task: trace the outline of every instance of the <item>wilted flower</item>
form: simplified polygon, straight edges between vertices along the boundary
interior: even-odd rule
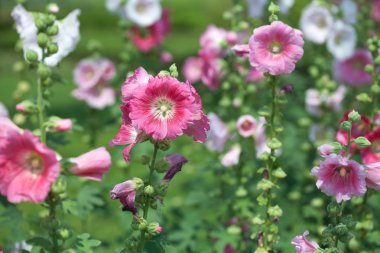
[[[304,44],[302,32],[287,25],[279,21],[275,21],[268,25],[262,26],[254,30],[254,32],[249,41],[250,53],[250,62],[253,67],[262,72],[267,72],[272,75],[289,74],[294,70],[296,62],[302,58],[303,54],[303,44]]]
[[[328,196],[335,196],[338,203],[339,202],[351,199],[352,196],[362,196],[366,191],[366,185],[365,181],[366,173],[365,168],[354,160],[350,160],[346,157],[343,157],[339,155],[332,154],[320,163],[319,167],[313,167],[311,174],[312,175],[317,177],[317,187]]]
[[[135,206],[136,186],[136,184],[134,180],[128,180],[124,182],[119,184],[117,184],[110,192],[112,200],[119,199],[123,206],[123,211],[128,211],[134,214],[134,215],[137,214],[137,210]]]
[[[183,165],[188,162],[186,158],[179,154],[169,154],[164,157],[165,161],[169,164],[169,168],[164,177],[163,180],[165,183],[169,183],[176,174],[180,171],[181,171]]]
[[[341,61],[345,60],[353,55],[355,50],[356,43],[357,37],[355,29],[350,25],[346,24],[342,21],[338,20],[334,24],[328,37],[327,42],[327,47],[329,51],[337,60]]]
[[[53,183],[59,175],[60,171],[60,165],[57,159],[54,151],[50,149],[29,131],[22,131],[7,118],[0,118],[0,170],[0,193],[7,197],[8,201],[13,203],[24,202],[28,202],[41,203],[47,196]]]
[[[210,151],[214,151],[219,152],[223,151],[225,142],[230,138],[230,135],[228,129],[226,125],[216,114],[212,112],[208,114],[208,118],[210,122],[210,129],[208,137],[206,141],[206,146]]]
[[[249,57],[250,52],[249,45],[247,44],[239,44],[241,45],[236,45],[231,48],[231,49],[238,57],[247,58]]]
[[[69,161],[75,165],[70,169],[70,172],[78,176],[98,181],[102,181],[103,175],[109,171],[111,164],[111,157],[107,150],[103,147],[100,147],[74,158],[70,158]]]
[[[231,244],[226,244],[228,245],[225,245],[224,249],[224,253],[236,253],[236,252],[232,246]]]
[[[126,17],[133,22],[138,25],[142,27],[146,27],[151,25],[158,21],[161,17],[162,13],[162,9],[161,7],[160,0],[128,0],[126,6],[125,5],[126,13]]]
[[[312,241],[309,241],[306,237],[308,236],[309,232],[307,231],[306,230],[302,236],[297,236],[294,238],[293,239],[291,243],[294,245],[297,251],[297,253],[313,253],[317,251],[319,247],[319,246],[316,242]]]
[[[238,131],[241,136],[246,138],[247,137],[252,136],[255,134],[257,123],[255,118],[254,118],[250,115],[242,115],[238,120],[236,124]]]
[[[241,148],[239,145],[235,145],[223,156],[222,161],[222,165],[228,167],[230,167],[238,164],[239,162],[241,152]]]
[[[373,60],[371,54],[368,50],[364,49],[357,49],[351,57],[342,61],[336,60],[334,62],[334,78],[339,82],[350,85],[355,87],[359,87],[364,85],[368,85],[372,83],[372,78],[371,74],[370,74],[365,71],[365,66],[369,64],[369,65],[373,65]]]
[[[323,6],[317,5],[319,4],[312,3],[303,10],[300,23],[300,27],[304,34],[306,39],[318,44],[321,44],[325,42],[333,24],[333,18],[328,9]]]

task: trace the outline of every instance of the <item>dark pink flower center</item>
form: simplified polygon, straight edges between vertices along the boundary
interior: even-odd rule
[[[23,161],[23,165],[25,169],[29,171],[34,175],[40,175],[44,168],[44,162],[42,158],[39,154],[35,153],[29,153],[24,157]]]
[[[246,131],[247,131],[251,129],[253,125],[254,124],[250,121],[246,120],[242,123],[241,128]]]
[[[151,110],[153,114],[156,119],[165,120],[166,120],[170,119],[174,117],[174,104],[172,101],[165,97],[161,97],[161,98],[156,99],[152,106]]]
[[[273,54],[277,54],[281,53],[282,49],[282,44],[280,42],[274,41],[270,43],[269,47],[269,51],[273,53]]]

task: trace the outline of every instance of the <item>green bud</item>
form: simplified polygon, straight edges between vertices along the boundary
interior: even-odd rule
[[[356,98],[359,102],[368,103],[372,102],[372,100],[370,96],[366,93],[361,93],[357,95]]]
[[[51,69],[49,67],[42,63],[41,62],[38,66],[37,73],[42,79],[48,79],[46,78],[50,77],[51,73]]]
[[[231,12],[227,11],[223,13],[223,17],[224,19],[229,20],[233,17],[232,16]]]
[[[316,207],[322,207],[324,202],[323,203],[323,199],[319,198],[314,198],[313,200],[312,198],[311,205],[311,206]]]
[[[170,74],[172,77],[177,78],[178,76],[178,71],[175,63],[173,63],[169,68]]]
[[[46,22],[48,26],[52,26],[56,20],[56,18],[53,14],[49,14],[46,19]]]
[[[346,235],[345,234],[349,231],[346,225],[342,224],[338,224],[335,228],[336,233],[340,236]]]
[[[144,188],[144,193],[148,195],[153,195],[155,191],[153,187],[154,186],[149,185]]]
[[[269,117],[270,115],[270,114],[267,110],[263,109],[258,112],[259,116],[265,117]]]
[[[172,74],[170,72],[165,70],[161,70],[158,75],[161,76],[169,76]]]
[[[47,49],[49,55],[50,55],[54,54],[58,52],[58,44],[56,43],[49,43],[47,47],[48,51]]]
[[[170,166],[168,162],[164,159],[161,159],[155,163],[155,167],[154,168],[158,173],[162,173],[166,172],[169,168]]]
[[[340,214],[341,213],[341,209],[340,205],[333,201],[334,202],[329,203],[327,207],[327,211],[330,216],[336,216]]]
[[[371,52],[375,52],[377,49],[378,48],[374,45],[372,44],[368,46],[368,48]]]
[[[231,225],[233,226],[229,226],[227,229],[227,233],[231,235],[237,235],[241,234],[241,227],[236,225]]]
[[[70,236],[70,231],[67,229],[59,229],[58,233],[60,238],[64,240],[68,239]]]
[[[380,66],[380,56],[379,56],[375,58],[375,64],[378,66]]]
[[[144,181],[142,179],[138,178],[136,178],[136,177],[132,179],[135,184],[137,190],[138,189],[139,189],[144,186]]]
[[[46,29],[46,24],[43,19],[39,18],[35,18],[35,24],[38,29],[38,30],[42,31]]]
[[[47,34],[43,33],[39,33],[37,37],[38,44],[41,48],[45,48],[47,45],[49,41],[49,36],[48,38]]]
[[[343,121],[340,125],[340,128],[346,132],[350,131],[352,127],[352,126],[351,122],[347,121]]]
[[[157,235],[161,233],[162,233],[163,228],[162,230],[162,227],[158,224],[160,223],[153,222],[148,225],[148,233],[151,235]]]
[[[260,215],[255,216],[252,220],[252,223],[257,225],[261,225],[265,223],[265,220],[261,219]]]
[[[365,71],[368,73],[372,73],[374,70],[374,66],[370,64],[367,64],[365,67]]]
[[[141,164],[146,165],[148,165],[150,162],[150,157],[146,155],[142,155],[140,158],[140,160]]]
[[[247,190],[242,186],[240,186],[235,193],[236,196],[239,197],[243,197],[247,196]]]
[[[371,86],[371,92],[376,93],[374,94],[379,94],[380,92],[380,86],[377,84],[375,84]]]
[[[348,114],[349,121],[350,120],[352,122],[356,122],[361,120],[361,116],[357,111],[353,110]]]
[[[333,142],[329,144],[333,147],[332,152],[335,153],[340,153],[343,148],[341,144],[338,142]]]
[[[26,57],[27,61],[31,62],[35,62],[38,61],[38,55],[36,51],[32,50],[28,50],[26,53]]]
[[[277,205],[276,206],[270,207],[268,209],[268,214],[272,217],[281,217],[283,213],[282,209]]]
[[[267,144],[269,148],[274,149],[280,149],[282,145],[282,144],[278,139],[274,138],[270,140]]]
[[[280,178],[281,179],[286,177],[288,175],[281,169],[283,168],[278,168],[273,172],[273,176],[277,178]]]
[[[146,220],[145,219],[141,219],[140,221],[139,219],[139,224],[137,226],[138,230],[143,231],[145,231],[147,228],[148,224]]]
[[[160,140],[162,141],[158,141],[157,144],[157,145],[159,149],[165,151],[169,149],[170,148],[170,144],[171,144],[170,140]]]
[[[21,113],[29,114],[33,113],[37,111],[37,106],[32,102],[28,100],[26,100],[16,105],[16,110]]]
[[[273,182],[270,181],[266,179],[263,179],[259,181],[257,185],[257,189],[261,190],[266,191],[274,187],[274,186]]]
[[[52,36],[54,36],[58,34],[59,30],[58,25],[54,25],[50,27],[47,29],[47,35]]]
[[[271,2],[268,8],[269,12],[274,13],[279,13],[280,11],[280,7],[274,3],[272,2]]]
[[[366,148],[370,146],[371,146],[371,142],[366,138],[362,136],[358,137],[352,141],[360,148]]]

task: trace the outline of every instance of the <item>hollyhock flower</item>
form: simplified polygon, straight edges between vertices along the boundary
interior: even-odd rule
[[[41,203],[47,196],[53,183],[59,175],[60,171],[60,165],[57,159],[54,151],[50,149],[42,143],[31,132],[27,131],[22,132],[6,118],[0,118],[0,124],[2,127],[0,131],[0,193],[7,197],[8,201],[13,203],[28,202]]]
[[[164,51],[160,53],[160,61],[163,63],[168,64],[173,62],[173,56],[170,52],[166,51]]]
[[[45,58],[45,63],[49,66],[54,67],[65,57],[74,50],[80,38],[79,29],[79,24],[78,17],[80,14],[80,10],[74,10],[65,18],[61,21],[56,20],[55,24],[59,27],[59,33],[52,38],[52,42],[57,43],[58,47],[58,52],[52,55]],[[42,49],[38,45],[37,40],[37,36],[38,30],[34,23],[34,19],[32,14],[27,11],[23,6],[19,4],[13,10],[11,14],[16,23],[16,27],[23,45],[24,56],[28,50],[34,50],[38,55],[38,59],[41,60],[42,58]]]
[[[372,16],[375,21],[380,22],[380,0],[373,0],[372,7]]]
[[[332,27],[327,40],[327,47],[329,51],[337,60],[342,61],[347,59],[353,55],[355,50],[357,37],[355,29],[350,25],[339,20],[334,23]]]
[[[169,10],[165,9],[162,14],[161,19],[156,22],[150,26],[146,28],[145,33],[147,35],[143,36],[141,33],[141,28],[136,26],[132,28],[129,32],[129,36],[132,41],[139,50],[143,52],[147,52],[162,43],[170,30],[170,14]]]
[[[188,58],[187,58],[184,64],[182,69],[185,79],[192,83],[196,82],[200,80],[201,80],[202,75],[202,71],[203,61],[200,57],[190,57]]]
[[[106,0],[105,3],[105,5],[108,11],[113,12],[120,12],[122,3],[121,4],[121,0]]]
[[[77,89],[72,92],[72,96],[79,100],[86,102],[89,107],[100,110],[106,108],[104,107],[110,106],[114,104],[116,99],[116,93],[115,89],[108,85],[103,84],[99,84],[89,89],[80,89],[82,88]]]
[[[139,87],[146,86],[148,83],[150,78],[154,78],[150,75],[149,75],[145,69],[141,67],[140,67],[135,70],[133,74],[128,77],[124,83],[121,88],[122,96],[122,100],[125,104],[129,102],[133,97],[135,92]]]
[[[75,165],[70,169],[70,172],[78,176],[98,181],[102,181],[103,175],[109,171],[111,164],[111,157],[107,150],[103,147],[100,147],[74,158],[70,158],[69,161]]]
[[[334,151],[334,147],[330,144],[324,144],[319,147],[318,148],[319,154],[323,157],[327,157],[335,152],[332,151]]]
[[[318,90],[314,89],[309,89],[306,91],[305,102],[306,106],[306,110],[312,115],[320,115],[322,112],[320,108],[323,99],[322,96]]]
[[[302,236],[297,236],[294,238],[293,239],[291,243],[294,244],[297,251],[297,253],[313,253],[317,251],[319,247],[319,246],[316,242],[312,241],[309,241],[306,237],[308,236],[309,232],[307,231],[306,230]]]
[[[246,82],[250,83],[251,82],[258,82],[262,80],[263,80],[264,76],[264,73],[260,71],[259,72],[256,68],[252,67],[249,70],[248,75],[246,79]]]
[[[247,137],[254,135],[254,134],[256,130],[257,123],[255,119],[250,115],[243,115],[241,116],[240,116],[236,124],[236,128],[237,128],[239,133],[241,136],[246,138]]]
[[[366,182],[368,187],[376,190],[380,190],[380,162],[375,162],[377,163],[366,164],[367,170]]]
[[[241,149],[242,148],[238,145],[235,145],[224,155],[221,162],[223,166],[228,167],[230,167],[238,164],[240,159]]]
[[[116,68],[112,61],[108,60],[110,59],[103,58],[98,61],[99,68],[101,72],[101,81],[106,82],[107,82],[113,79],[116,75]]]
[[[112,200],[119,199],[121,203],[123,206],[122,210],[124,211],[128,211],[135,215],[136,213],[137,215],[137,210],[135,206],[136,186],[136,184],[134,180],[128,180],[124,182],[119,184],[117,184],[110,192]]]
[[[33,248],[33,246],[29,244],[28,244],[24,241],[20,241],[22,242],[18,242],[14,244],[12,249],[12,253],[18,253],[31,252]],[[2,253],[1,249],[0,252],[1,253]]]
[[[224,41],[226,41],[227,33],[225,29],[219,28],[214,25],[209,25],[204,33],[201,35],[200,42],[201,47],[204,54],[210,57],[220,55],[222,51],[222,46]]]
[[[84,89],[92,88],[93,87],[99,83],[102,75],[102,72],[99,66],[98,62],[92,59],[85,59],[80,61],[74,70],[74,80],[76,84],[80,87]]]
[[[182,83],[170,76],[158,76],[150,79],[147,85],[136,89],[133,99],[130,100],[130,111],[129,116],[137,128],[156,139],[160,140],[168,138],[173,139],[183,134],[186,129],[196,122],[201,124],[197,124],[205,134],[203,125],[204,121],[201,113],[202,107],[198,100],[199,95],[193,93],[194,88],[188,83]],[[206,137],[199,140],[203,142]]]
[[[228,245],[225,245],[224,249],[224,253],[236,253],[236,252],[232,246],[231,244],[226,244]]]
[[[72,128],[72,120],[70,119],[62,119],[57,117],[55,120],[53,117],[53,128],[52,130],[56,132],[63,132],[70,131]]]
[[[266,5],[269,2],[266,0],[247,0],[248,4],[248,12],[249,16],[256,19],[260,19],[263,15],[264,9]]]
[[[206,142],[206,146],[210,151],[219,152],[223,151],[225,142],[230,138],[230,135],[228,129],[226,125],[216,114],[212,112],[208,114],[208,118],[210,122],[210,129],[208,137]]]
[[[340,85],[336,91],[329,96],[327,98],[326,103],[329,107],[335,111],[339,111],[341,109],[342,103],[345,97],[346,93],[346,89],[344,86]]]
[[[303,10],[300,22],[300,27],[304,34],[306,39],[317,44],[321,44],[325,42],[333,24],[333,18],[328,9],[323,6],[312,3]]]
[[[366,136],[367,139],[371,142],[371,146],[365,149],[361,149],[362,160],[364,164],[370,164],[380,162],[380,126],[378,126],[373,132],[369,132]]]
[[[202,57],[203,62],[202,67],[202,72],[201,79],[204,84],[211,90],[215,90],[219,88],[220,86],[221,79],[224,75],[224,73],[222,67],[223,62],[224,61],[219,58],[204,58]]]
[[[126,6],[125,4],[127,18],[139,26],[144,27],[150,26],[151,25],[158,21],[161,17],[162,13],[162,9],[160,4],[160,0],[128,0]]]
[[[342,0],[340,4],[340,8],[342,9],[344,16],[344,20],[349,23],[354,24],[355,24],[357,19],[358,7],[356,3],[352,0]]]
[[[248,44],[239,44],[241,45],[236,45],[231,48],[232,51],[239,57],[245,58],[249,58],[250,51],[249,46]]]
[[[275,21],[268,25],[262,26],[255,29],[249,41],[250,53],[250,62],[252,66],[263,72],[268,72],[272,75],[289,74],[294,70],[296,62],[301,59],[303,52],[303,44],[304,44],[302,32],[287,25],[279,21]]]
[[[270,153],[271,150],[270,149],[267,145],[267,137],[265,131],[265,129],[266,121],[264,117],[259,117],[257,124],[256,131],[255,136],[254,134],[255,139],[256,155],[257,158],[259,158],[265,153]],[[276,150],[275,155],[279,155],[281,152],[280,150]]]
[[[338,203],[339,202],[351,199],[352,196],[362,196],[366,191],[366,182],[365,184],[366,171],[364,167],[355,161],[339,155],[332,154],[320,163],[319,167],[313,167],[311,174],[312,175],[317,177],[317,187],[328,196],[335,196]]]
[[[351,140],[352,140],[360,136],[365,136],[369,133],[371,128],[371,124],[370,120],[366,117],[362,115],[360,121],[358,122],[354,122],[352,123],[351,136]],[[348,136],[347,132],[346,132],[341,129],[336,133],[336,140],[342,144],[343,145],[347,145],[348,140]],[[344,113],[344,114],[342,118],[339,122],[340,123],[348,120],[348,114],[353,110],[349,110]],[[355,143],[351,144],[351,148],[355,148],[356,147]]]
[[[169,154],[164,157],[164,160],[169,164],[169,168],[164,177],[163,180],[165,183],[169,183],[176,174],[180,171],[181,171],[183,165],[188,162],[186,158],[179,154]]]
[[[6,108],[3,103],[0,102],[0,118],[8,118],[9,116],[8,112]]]
[[[372,78],[371,74],[367,73],[365,70],[365,66],[368,64],[373,65],[373,60],[371,54],[368,50],[362,49],[357,49],[351,57],[342,61],[336,60],[334,62],[334,78],[339,82],[350,85],[355,87],[359,87],[364,85],[368,85],[372,83]]]

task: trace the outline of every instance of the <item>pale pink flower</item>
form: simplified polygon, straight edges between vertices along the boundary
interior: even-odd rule
[[[240,159],[241,149],[242,148],[238,145],[235,145],[224,155],[221,162],[223,166],[230,167],[238,164]]]
[[[251,67],[249,70],[248,75],[246,81],[246,82],[250,83],[251,82],[258,82],[262,80],[263,80],[264,76],[264,73],[260,71],[258,71],[255,67]]]
[[[254,118],[250,115],[242,115],[238,120],[236,124],[236,129],[237,127],[238,131],[241,136],[246,138],[255,134],[256,129],[257,125],[256,119]]]
[[[225,123],[214,113],[209,113],[208,116],[210,123],[210,129],[208,137],[206,142],[206,146],[210,151],[219,152],[223,151],[225,143],[230,137],[230,135],[227,127]]]
[[[108,60],[110,59],[103,58],[98,61],[99,69],[101,73],[101,81],[106,82],[112,80],[116,75],[116,68],[112,61]]]
[[[201,80],[202,75],[202,71],[203,61],[200,57],[190,57],[188,58],[187,58],[184,64],[182,69],[185,79],[192,83],[196,82],[200,80]]]
[[[241,45],[236,45],[231,48],[232,51],[239,57],[245,58],[249,58],[250,50],[249,45],[247,44],[239,44]]]
[[[268,25],[262,26],[255,29],[249,41],[250,55],[250,62],[252,66],[263,72],[267,72],[272,75],[289,74],[295,69],[295,64],[303,57],[303,48],[304,42],[302,32],[287,25],[279,21],[275,21]]]
[[[5,118],[9,117],[8,111],[7,110],[3,103],[0,102],[0,118],[5,117]]]
[[[164,157],[165,161],[169,164],[169,168],[166,173],[163,179],[163,182],[167,184],[168,183],[169,183],[178,172],[181,171],[183,165],[189,161],[186,158],[179,154],[169,154]]]
[[[103,147],[95,149],[74,158],[70,158],[69,161],[75,165],[70,169],[70,172],[78,176],[98,181],[102,181],[103,175],[109,171],[111,164],[111,157],[108,151]]]
[[[340,110],[344,99],[346,94],[346,87],[340,85],[336,91],[328,96],[326,102],[326,103],[329,107],[335,111],[339,111]]]
[[[72,96],[79,100],[86,102],[89,107],[100,110],[106,108],[104,107],[110,106],[114,104],[116,99],[116,93],[115,89],[108,85],[100,84],[92,88],[88,89],[80,89],[82,88],[77,89],[72,92]]]
[[[6,118],[0,118],[0,124],[2,127],[0,131],[0,193],[7,197],[8,201],[13,203],[28,202],[41,203],[47,196],[53,183],[59,175],[60,171],[60,165],[57,159],[54,151],[50,149],[29,131],[22,132]]]
[[[217,56],[221,54],[223,49],[223,42],[226,41],[227,33],[225,29],[219,28],[214,25],[209,25],[206,30],[201,36],[200,41],[201,48],[203,53],[208,56]]]
[[[372,16],[374,20],[380,23],[380,0],[373,0],[372,7]]]
[[[222,68],[223,60],[219,58],[215,57],[208,57],[200,52],[200,56],[202,60],[202,72],[201,79],[204,84],[211,90],[215,90],[219,88],[220,87],[221,79],[224,75],[223,69]]]
[[[173,62],[173,56],[170,52],[166,51],[164,51],[160,53],[160,61],[163,63],[168,64]]]
[[[72,120],[70,119],[62,119],[58,118],[54,123],[54,125],[53,130],[57,132],[64,132],[72,130]]]
[[[364,85],[368,85],[372,83],[372,76],[364,70],[367,64],[373,65],[373,60],[370,52],[364,49],[357,49],[351,57],[343,61],[335,60],[334,65],[334,78],[339,82],[350,85],[355,87],[359,87]]]
[[[145,29],[137,26],[132,27],[128,34],[130,38],[135,45],[140,51],[145,53],[149,51],[155,47],[161,44],[170,31],[170,14],[169,10],[165,9],[162,14],[161,19],[156,22],[152,25],[146,28]],[[142,28],[145,32],[145,36],[142,35]]]
[[[102,71],[99,67],[99,66],[98,62],[92,59],[85,59],[80,61],[74,70],[74,80],[77,85],[81,88],[87,89],[93,87],[99,83],[102,75]]]
[[[257,124],[255,136],[256,158],[260,158],[264,153],[268,152],[269,153],[270,152],[270,148],[267,145],[267,139],[266,135],[265,130],[266,121],[264,117],[259,117]]]
[[[317,177],[317,187],[328,196],[335,196],[338,203],[339,202],[351,199],[352,196],[362,196],[366,191],[366,185],[365,181],[366,173],[365,168],[354,160],[350,160],[346,157],[343,157],[339,155],[332,154],[320,163],[319,167],[313,167],[311,174],[312,175]]]
[[[132,180],[128,180],[124,182],[119,184],[117,184],[110,192],[112,200],[119,199],[121,203],[123,206],[122,210],[124,211],[128,211],[135,215],[136,213],[137,215],[137,210],[135,206],[136,187],[136,183]]]
[[[323,101],[323,98],[321,94],[318,90],[314,89],[309,89],[306,91],[305,102],[306,106],[306,110],[312,115],[320,115],[322,112],[320,107]]]
[[[291,243],[294,245],[297,251],[297,253],[313,253],[317,251],[319,247],[319,246],[316,242],[312,241],[309,241],[306,237],[308,236],[309,232],[307,231],[306,230],[302,236],[297,236],[294,238],[293,239]]]
[[[376,190],[380,190],[380,162],[375,162],[377,163],[366,164],[367,170],[366,182],[368,187]]]
[[[335,152],[332,151],[334,151],[334,147],[330,144],[324,144],[319,147],[318,148],[319,154],[323,157],[327,157]]]

